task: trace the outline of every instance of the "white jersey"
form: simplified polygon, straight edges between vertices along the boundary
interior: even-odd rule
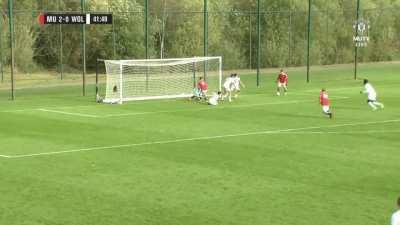
[[[234,89],[239,90],[240,90],[240,77],[237,76],[233,78],[233,83]]]
[[[375,101],[376,100],[376,96],[377,96],[376,92],[372,85],[370,83],[366,83],[364,87],[365,87],[365,92],[368,96],[368,99],[371,100]]]
[[[226,78],[226,79],[223,85],[224,87],[227,91],[231,91],[234,85],[234,79],[233,77],[230,77]]]
[[[213,93],[212,97],[210,97],[209,102],[210,105],[218,105],[218,101],[220,97],[221,96],[216,93]]]
[[[394,213],[393,214],[391,218],[391,225],[400,225],[400,210],[399,210]]]

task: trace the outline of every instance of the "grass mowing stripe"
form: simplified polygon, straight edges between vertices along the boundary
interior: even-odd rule
[[[341,124],[326,126],[317,126],[297,128],[293,128],[278,130],[254,131],[256,132],[241,133],[224,135],[186,138],[169,140],[149,142],[138,143],[119,145],[111,146],[95,147],[69,150],[50,152],[37,153],[20,155],[8,156],[8,158],[23,158],[39,156],[52,155],[68,153],[80,152],[89,151],[99,150],[114,149],[149,145],[166,144],[182,142],[203,140],[222,139],[222,138],[235,137],[256,135],[269,134],[280,133],[284,133],[294,131],[308,130],[326,128],[332,128],[350,126],[369,125],[376,124],[391,123],[400,122],[400,118],[395,120],[375,121],[371,122],[349,123],[345,124]]]
[[[198,111],[213,110],[218,109],[237,108],[241,108],[254,107],[268,105],[274,105],[289,104],[300,103],[311,102],[309,101],[286,101],[288,102],[283,102],[263,103],[248,104],[242,105],[235,105],[223,106],[211,107],[196,109],[190,109],[174,110],[156,111],[150,112],[152,111],[138,112],[127,113],[115,114],[111,114],[103,116],[101,116],[102,118],[117,117],[129,116],[142,115],[151,114],[166,113],[187,112]]]
[[[99,106],[99,104],[94,104],[90,105],[78,105],[70,106],[72,105],[62,106],[54,106],[49,105],[45,106],[41,106],[38,108],[14,109],[16,110],[4,110],[0,111],[0,113],[12,113],[25,112],[41,110],[45,109],[48,110],[52,109],[50,110],[56,109],[53,111],[58,111],[61,109],[68,109],[73,108],[71,109],[82,108],[91,108],[97,106]],[[128,105],[131,105],[147,103],[153,103],[157,102],[161,103],[166,102],[176,102],[179,100],[177,99],[170,99],[168,100],[162,100],[156,101],[152,100],[148,101],[133,101],[128,103]],[[311,92],[317,92],[313,90],[307,90],[305,91],[300,91],[292,93],[290,91],[289,95],[292,96],[318,96],[314,94],[308,93]],[[268,93],[254,93],[252,94],[240,94],[241,97],[264,96],[274,98],[277,97]],[[335,95],[337,96],[330,99],[346,99],[351,97],[339,96]],[[287,104],[284,102],[282,103],[262,103],[259,105],[280,104]],[[243,107],[243,105],[238,105],[240,106],[231,106],[234,107]],[[286,102],[289,103],[293,103],[291,102]],[[104,104],[102,105],[106,105],[108,104]],[[218,107],[221,108],[223,107]]]
[[[364,90],[364,86],[362,84],[361,86],[351,87],[332,88],[328,89],[328,91],[334,91],[351,90],[355,90],[353,89],[360,90]],[[317,92],[321,90],[319,89],[312,89],[308,90],[303,91],[309,93],[312,92]],[[397,84],[385,84],[384,87],[390,87],[394,86],[396,87],[399,85]],[[377,85],[379,87],[383,85]],[[354,92],[357,93],[359,92]]]
[[[270,105],[294,104],[300,103],[315,102],[314,100],[293,100],[291,101],[270,102],[264,103],[257,103],[251,104],[235,105],[223,106],[211,107],[192,109],[171,110],[155,111],[136,112],[128,113],[120,113],[105,115],[96,115],[80,113],[69,112],[58,110],[54,110],[43,108],[38,108],[22,110],[6,111],[0,111],[0,112],[5,113],[13,113],[33,111],[41,111],[69,115],[94,118],[101,118],[120,117],[127,116],[144,115],[149,114],[168,113],[183,112],[200,111],[216,109],[239,108],[244,108],[261,106]],[[332,97],[331,100],[349,99],[349,97]],[[58,108],[63,108],[62,106]]]
[[[160,111],[156,111],[150,112],[151,111],[141,112],[124,113],[118,114],[111,114],[103,116],[97,116],[102,118],[119,117],[127,116],[144,115],[148,114],[169,113],[186,112],[197,111],[214,110],[219,109],[240,108],[259,107],[257,106],[273,105],[292,104],[303,103],[312,102],[316,102],[313,100],[300,100],[296,101],[289,101],[277,102],[259,103],[249,104],[237,105],[221,106],[211,107],[196,109],[171,110]],[[347,99],[350,97],[337,97],[335,98],[330,98],[333,99]]]

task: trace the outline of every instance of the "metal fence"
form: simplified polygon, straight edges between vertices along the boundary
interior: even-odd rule
[[[245,69],[257,77],[257,85],[262,85],[263,68],[297,67],[304,72],[305,80],[310,81],[310,75],[320,73],[313,70],[314,66],[353,63],[356,68],[347,70],[340,76],[350,79],[355,78],[357,62],[392,61],[400,58],[400,43],[398,39],[400,32],[400,16],[397,12],[398,8],[387,6],[376,8],[364,8],[359,0],[350,1],[349,5],[342,9],[329,7],[322,9],[318,1],[309,1],[305,8],[290,2],[294,0],[288,0],[285,7],[268,8],[268,0],[250,0],[246,7],[240,7],[229,1],[185,1],[163,0],[158,1],[146,0],[129,1],[121,0],[54,0],[22,1],[3,0],[1,7],[0,30],[0,50],[1,90],[9,90],[11,100],[15,98],[15,90],[42,86],[73,85],[82,85],[82,95],[86,94],[86,86],[94,83],[93,72],[98,58],[109,59],[170,58],[200,56],[223,56],[224,70],[234,70]],[[109,12],[113,14],[113,23],[108,25],[38,25],[38,15],[44,12],[79,13],[102,12]],[[353,27],[359,17],[368,22],[369,38],[368,47],[362,48],[355,47],[354,40],[358,30]]]

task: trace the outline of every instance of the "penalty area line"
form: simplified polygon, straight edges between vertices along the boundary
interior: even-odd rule
[[[42,109],[47,109],[51,108],[58,109],[67,109],[72,108],[74,109],[79,108],[94,107],[94,105],[85,105],[67,106],[53,106],[47,105],[49,106],[37,106],[40,108],[27,108],[23,109],[7,110],[0,111],[0,113],[12,113],[27,112],[36,111]]]
[[[318,129],[343,127],[354,126],[369,125],[378,124],[393,123],[400,122],[400,118],[395,120],[376,121],[370,122],[350,123],[333,125],[323,126],[317,126],[294,128],[285,129],[277,130],[272,130],[256,131],[252,132],[231,134],[214,136],[205,136],[201,137],[185,138],[166,140],[147,142],[107,146],[92,147],[86,148],[68,150],[48,152],[28,154],[9,156],[6,157],[12,159],[44,156],[62,154],[81,152],[89,151],[104,150],[112,150],[133,147],[155,145],[168,144],[175,143],[195,141],[206,140],[211,140],[228,138],[233,137],[242,137],[247,136],[260,135],[280,133],[287,133],[299,131]]]
[[[371,130],[373,131],[304,131],[300,132],[296,131],[283,132],[286,134],[381,134],[396,133],[400,133],[400,130],[379,130],[375,131]]]
[[[267,105],[271,105],[294,104],[303,103],[316,102],[309,100],[294,100],[290,101],[271,102],[263,103],[258,103],[238,105],[230,105],[226,106],[222,105],[215,107],[211,107],[191,109],[173,110],[151,111],[138,112],[124,113],[120,113],[101,115],[97,115],[81,113],[67,112],[59,109],[80,108],[90,108],[96,105],[76,106],[51,106],[39,108],[22,109],[16,110],[8,110],[0,111],[0,113],[13,113],[35,111],[39,111],[55,113],[73,116],[76,116],[92,118],[104,118],[117,117],[132,116],[152,114],[165,113],[183,112],[198,111],[204,111],[214,109],[239,108],[245,108],[262,106]],[[350,97],[341,96],[331,97],[332,100],[349,99]],[[290,95],[307,96],[313,96],[310,94],[300,94],[296,93]],[[265,94],[250,94],[252,95],[267,95]],[[48,109],[50,108],[56,108],[54,109]],[[249,94],[246,96],[251,96]]]
[[[68,112],[55,110],[51,110],[42,108],[40,109],[36,109],[39,111],[54,113],[62,114],[66,115],[75,116],[85,117],[94,118],[99,118],[99,116],[95,115],[79,113]]]

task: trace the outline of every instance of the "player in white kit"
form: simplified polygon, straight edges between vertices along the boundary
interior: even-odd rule
[[[245,86],[243,82],[241,80],[237,73],[235,73],[233,77],[233,90],[235,93],[234,98],[237,98],[240,91],[240,87],[245,88]]]
[[[208,104],[214,106],[218,105],[218,100],[221,99],[222,95],[221,97],[221,93],[219,90],[216,94],[215,91],[212,96],[210,98],[209,97]]]
[[[397,204],[398,210],[392,214],[391,219],[391,225],[400,225],[400,196],[397,200]]]
[[[382,110],[384,107],[385,106],[381,103],[377,101],[377,94],[375,90],[372,85],[371,85],[367,79],[363,79],[365,80],[363,81],[365,90],[360,92],[366,94],[367,94],[368,99],[367,100],[368,105],[370,105],[374,111],[375,110],[376,110],[378,105]]]
[[[227,96],[230,103],[232,101],[231,96],[232,98],[232,93],[234,86],[234,74],[231,74],[230,76],[226,78],[224,84],[223,83],[224,90],[224,94],[222,98],[223,101],[226,98]]]

